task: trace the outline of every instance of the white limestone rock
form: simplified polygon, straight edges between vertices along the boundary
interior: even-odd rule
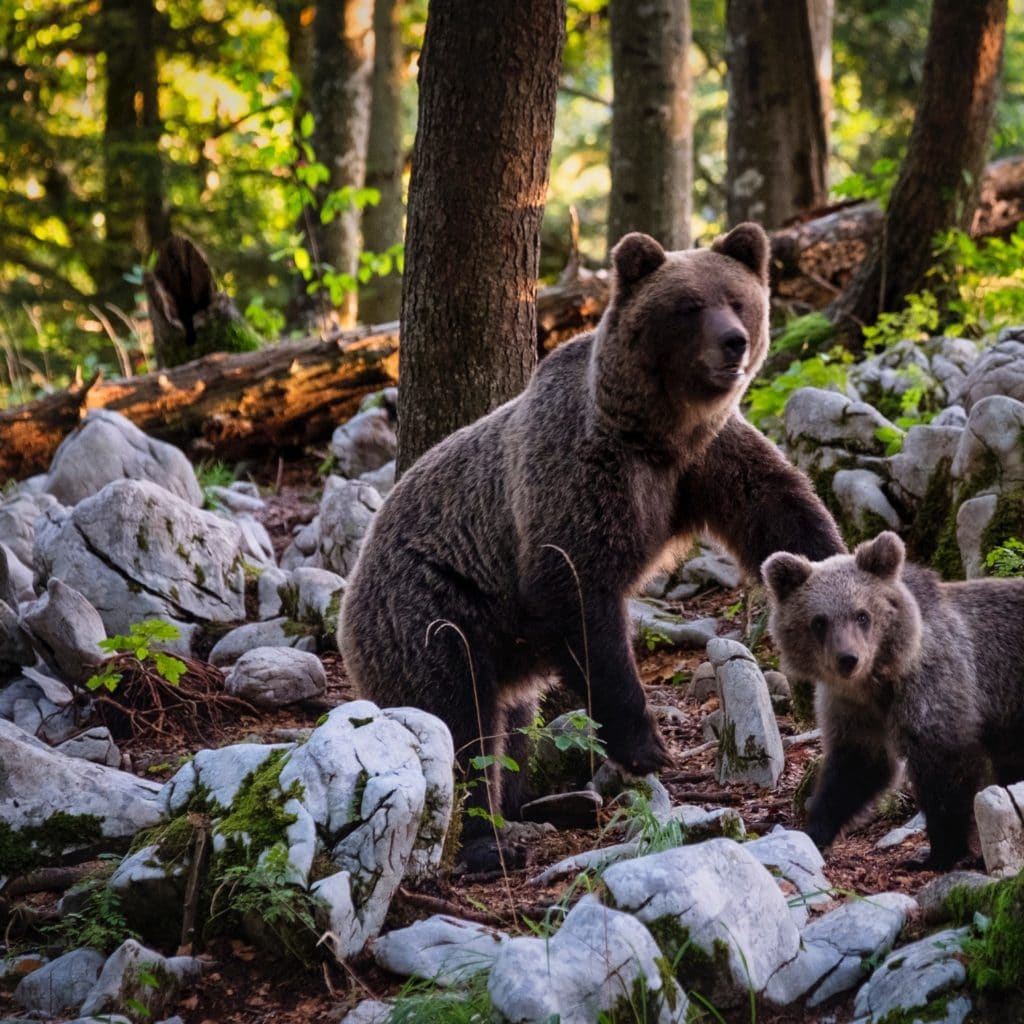
[[[639,990],[647,995],[644,1020],[654,1024],[682,1024],[687,1020],[688,1000],[675,981],[665,982],[658,964],[662,956],[652,937],[636,918],[603,906],[589,894],[573,908],[556,934],[550,939],[516,937],[502,945],[489,975],[488,990],[500,1020],[512,1024],[546,1024],[555,1018],[562,1024],[592,1024],[604,1012],[613,1020],[635,1003]]]
[[[227,693],[240,697],[257,707],[272,709],[323,696],[326,689],[326,673],[317,655],[286,647],[258,647],[246,652],[230,668],[225,675],[224,688]]]
[[[62,1011],[76,1010],[88,994],[96,982],[104,963],[104,955],[92,949],[77,949],[60,956],[27,975],[18,984],[13,994],[14,1001],[25,1010],[35,1015],[54,1017],[60,1015]]]
[[[959,396],[960,403],[969,412],[981,401],[990,396],[1008,396],[1024,402],[1024,333],[1018,327],[1001,332],[996,344],[981,353],[965,378]]]
[[[0,501],[0,540],[25,566],[32,567],[37,520],[42,514],[59,509],[61,505],[52,495],[27,491],[19,489],[14,494]]]
[[[957,957],[969,932],[968,927],[939,932],[893,951],[860,989],[856,997],[854,1011],[856,1017],[876,1021],[891,1013],[911,1012],[962,986],[966,979],[966,968]],[[969,1001],[955,999],[950,1001],[950,1010],[956,1004],[958,1013],[963,1001],[968,1004],[960,1016],[945,1016],[946,1021],[962,1021],[970,1007]]]
[[[643,645],[666,643],[680,648],[702,650],[709,640],[716,636],[718,621],[712,617],[686,621],[667,609],[642,599],[631,599],[626,603],[636,643]]]
[[[373,957],[379,966],[397,975],[425,979],[444,987],[463,984],[476,974],[490,969],[502,946],[510,940],[505,933],[483,925],[448,916],[436,915],[424,920],[418,921],[408,927],[389,932],[376,939],[372,947]]]
[[[909,915],[918,906],[911,897],[897,893],[883,893],[861,899],[855,899],[816,919],[803,930],[801,949],[796,959],[785,965],[770,979],[765,993],[768,999],[779,1005],[787,1005],[804,996],[809,1006],[815,1006],[860,984],[868,973],[867,964],[888,953]]]
[[[119,767],[121,763],[121,754],[108,728],[104,726],[93,726],[66,740],[56,747],[57,752],[69,757],[80,758],[90,762],[111,767]]]
[[[121,839],[132,836],[141,829],[155,825],[161,818],[161,784],[117,770],[60,754],[29,736],[11,722],[0,720],[0,818],[17,833],[30,826],[42,826],[57,812],[73,815],[89,815],[98,818],[102,837]]]
[[[81,593],[59,579],[51,577],[42,596],[21,610],[20,623],[31,638],[34,647],[57,676],[76,685],[83,685],[89,677],[95,673],[107,655],[99,645],[107,636],[102,619],[97,611]]]
[[[981,848],[987,873],[996,877],[1013,877],[1024,868],[1024,782],[1019,782],[1006,787],[992,785],[977,793],[974,800],[974,811]]]
[[[232,664],[249,651],[258,648],[291,648],[301,651],[313,651],[317,648],[315,636],[298,628],[284,616],[266,621],[247,623],[228,632],[213,646],[208,659],[211,664],[222,667]]]
[[[761,992],[778,969],[798,955],[800,934],[790,915],[786,901],[771,875],[743,846],[723,837],[612,865],[604,871],[603,880],[615,907],[634,915],[662,938],[662,953],[677,965],[677,977],[687,990],[696,989],[715,1006],[733,1006],[745,999],[750,991]],[[687,948],[700,955],[686,956]]]
[[[334,470],[340,475],[347,478],[355,478],[378,469],[395,458],[397,450],[397,418],[387,404],[383,403],[364,409],[334,431],[330,444],[330,452],[334,459]]]
[[[843,522],[854,529],[863,532],[876,532],[879,519],[891,530],[900,530],[903,524],[898,512],[894,509],[885,492],[882,476],[867,469],[838,470],[833,476],[832,489],[841,511]]]
[[[354,566],[364,538],[375,515],[383,503],[383,498],[372,486],[357,480],[346,480],[337,476],[330,476],[325,485],[319,520],[319,538],[315,567],[327,569],[343,577],[349,576]]]
[[[803,910],[807,907],[830,902],[832,898],[832,886],[823,872],[824,860],[818,848],[806,833],[777,826],[770,833],[744,844],[744,848],[772,873],[780,885],[784,882],[796,889],[799,897],[787,899],[793,909]]]
[[[715,638],[707,644],[708,657],[715,668],[723,718],[719,746],[716,752],[716,772],[719,783],[736,782],[751,782],[773,790],[777,784],[785,764],[782,742],[766,681],[749,650],[739,643],[723,638]]]
[[[90,410],[80,425],[59,446],[50,467],[46,491],[63,504],[72,506],[103,489],[109,483],[125,479],[152,482],[198,509],[203,503],[203,495],[192,466],[180,449],[148,436],[121,414],[105,409]]]
[[[64,684],[45,673],[26,666],[21,671],[21,675],[0,689],[0,718],[12,722],[27,733],[54,745],[61,743],[78,732],[80,718],[87,712],[87,708],[80,708],[76,711],[71,690]]]
[[[54,576],[78,591],[98,610],[108,634],[126,633],[132,623],[155,617],[173,621],[212,623],[236,622],[245,619],[245,583],[240,531],[235,524],[218,515],[198,510],[154,483],[120,479],[68,511],[50,510],[38,524],[34,562],[43,581]]]

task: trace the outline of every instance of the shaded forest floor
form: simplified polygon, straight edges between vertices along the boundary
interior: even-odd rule
[[[324,964],[305,970],[269,956],[240,940],[219,940],[204,951],[213,962],[209,973],[175,1008],[187,1024],[313,1024],[340,1020],[361,998],[385,998],[399,991],[403,982],[379,970],[368,955],[344,966]],[[649,703],[671,710],[661,718],[662,732],[676,763],[660,776],[674,802],[736,809],[752,836],[766,833],[777,824],[799,829],[801,820],[793,801],[809,761],[821,752],[818,741],[787,747],[785,769],[777,791],[769,794],[752,786],[719,786],[715,780],[712,750],[681,756],[703,742],[701,719],[717,705],[714,697],[702,705],[686,698],[687,683],[704,657],[701,652],[660,649],[638,655]],[[543,922],[546,910],[561,901],[572,880],[541,888],[530,882],[541,870],[566,856],[621,841],[621,832],[607,827],[595,830],[568,830],[548,835],[537,846],[527,867],[492,879],[445,874],[402,892],[393,904],[385,931],[431,915],[431,906],[529,934],[531,922]],[[911,805],[901,801],[894,817],[876,816],[837,842],[826,857],[825,873],[842,898],[888,891],[915,893],[935,874],[906,866],[925,843],[923,835],[886,851],[874,849],[874,842],[913,814]],[[290,542],[293,526],[310,520],[317,512],[321,484],[315,459],[285,465],[273,464],[253,470],[251,477],[269,492],[263,519],[279,553]],[[325,710],[354,697],[339,654],[322,655],[329,682],[324,702],[239,718],[207,745],[290,740],[289,730],[312,728]],[[164,781],[193,749],[169,736],[141,738],[125,745],[135,773]],[[743,605],[745,590],[716,588],[680,605],[684,617],[717,616],[732,630],[758,617]],[[758,1006],[755,1019],[763,1024],[806,1024],[828,1017],[840,1024],[851,1019],[852,994],[812,1011]],[[752,1008],[745,1006],[721,1014],[725,1022],[752,1021]],[[784,737],[804,730],[785,713],[778,720]],[[8,993],[0,993],[0,1017],[19,1015]],[[774,656],[766,638],[754,650],[763,668]],[[47,897],[30,898],[36,906],[46,907]]]

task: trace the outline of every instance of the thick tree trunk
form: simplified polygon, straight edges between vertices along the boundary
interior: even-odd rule
[[[311,104],[314,115],[314,147],[318,161],[328,167],[329,179],[319,191],[320,209],[313,218],[315,246],[314,259],[331,271],[356,277],[360,250],[360,210],[352,203],[340,203],[324,224],[323,211],[329,195],[345,188],[358,189],[364,186],[373,58],[372,5],[369,0],[322,0],[318,3],[314,24],[314,56]],[[356,322],[357,296],[354,288],[347,293],[337,313],[340,324],[350,326]]]
[[[374,7],[375,47],[366,176],[366,185],[379,191],[380,199],[376,205],[365,208],[362,222],[364,251],[382,254],[403,241],[402,173],[404,164],[401,140],[401,92],[404,76],[404,63],[400,29],[402,4],[397,0],[376,0]],[[372,278],[359,292],[359,316],[364,323],[377,323],[399,318],[401,302],[401,277],[396,268],[389,274]]]
[[[410,186],[402,312],[404,328],[400,401],[398,469],[402,471],[433,444],[517,394],[525,385],[536,361],[535,300],[541,222],[546,191],[565,18],[565,0],[434,0],[430,3],[421,61],[419,117]]]
[[[104,140],[104,160],[106,236],[111,255],[100,286],[109,300],[130,307],[133,287],[123,281],[123,275],[168,237],[170,230],[158,144],[162,129],[158,102],[157,13],[152,0],[104,0],[102,13],[106,76]]]
[[[608,236],[609,250],[628,231],[641,230],[655,237],[668,249],[688,248],[691,244],[692,180],[692,136],[688,60],[691,38],[689,0],[651,0],[640,5],[629,0],[610,0],[611,44],[614,96],[611,132],[611,191],[609,199]]]
[[[775,229],[802,211],[823,205],[827,198],[827,139],[817,60],[807,0],[727,0],[727,64],[728,68],[727,143],[727,213],[730,226],[747,219]]]
[[[933,247],[936,234],[953,227],[968,229],[972,224],[995,106],[1007,17],[1007,0],[934,0],[926,49],[921,94],[909,145],[888,204],[882,238],[834,309],[836,321],[851,338],[858,338],[861,326],[874,321],[880,312],[899,309],[907,296],[925,285],[926,273],[934,262]]]
[[[825,137],[825,149],[827,154],[832,111],[832,41],[834,17],[834,0],[808,0],[808,11],[813,60],[818,83]]]

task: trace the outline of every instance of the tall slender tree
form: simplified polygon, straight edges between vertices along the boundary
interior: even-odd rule
[[[657,238],[667,248],[678,249],[690,246],[693,178],[688,56],[691,40],[689,0],[650,0],[639,5],[629,0],[609,0],[614,100],[612,116],[608,234],[609,249],[626,232],[639,229]]]
[[[400,472],[443,437],[517,394],[527,381],[536,361],[535,299],[542,217],[546,193],[565,20],[565,0],[430,0],[421,64],[419,116],[411,170],[402,307],[398,468]]]
[[[158,98],[159,73],[157,49],[159,15],[152,0],[104,0],[102,11],[106,82],[105,86],[104,159],[106,238],[111,247],[111,255],[101,287],[109,299],[130,306],[133,288],[122,279],[125,272],[169,237],[170,227],[158,144],[162,129]]]
[[[934,261],[933,250],[936,233],[954,227],[968,229],[975,209],[997,98],[1007,18],[1007,0],[933,0],[920,97],[907,151],[889,200],[881,239],[832,311],[844,334],[857,337],[863,324],[873,322],[880,312],[901,308],[907,295],[921,288]]]
[[[803,210],[823,204],[827,198],[827,133],[817,60],[824,44],[823,8],[816,7],[817,49],[809,9],[818,0],[727,0],[727,213],[729,224],[751,219],[773,228]]]
[[[369,252],[382,253],[403,241],[402,173],[404,164],[402,148],[401,115],[401,91],[404,79],[404,57],[401,36],[401,17],[403,5],[399,0],[375,0],[374,11],[375,50],[372,83],[372,97],[367,154],[366,185],[377,190],[380,196],[379,202],[363,211],[362,228],[364,249]],[[374,278],[359,290],[359,319],[371,324],[398,319],[401,302],[401,275],[395,270],[389,274]]]
[[[345,188],[360,189],[365,180],[373,51],[372,3],[367,0],[322,0],[318,4],[313,27],[314,47],[311,86],[311,106],[314,116],[314,148],[318,161],[327,167],[329,176],[321,191],[321,215],[330,195]],[[316,249],[315,258],[338,273],[357,274],[360,245],[360,211],[354,204],[340,204],[329,212],[327,221],[314,217],[312,234]],[[350,291],[338,312],[342,325],[355,324],[357,299],[355,291]]]

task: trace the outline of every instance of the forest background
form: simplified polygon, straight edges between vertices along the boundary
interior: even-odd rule
[[[266,339],[324,330],[329,323],[382,322],[399,317],[405,196],[417,117],[417,67],[427,14],[425,0],[362,0],[316,5],[294,0],[259,3],[240,0],[0,0],[0,406],[22,403],[98,370],[125,375],[153,368],[142,275],[172,230],[197,241],[218,273],[218,282]],[[814,0],[831,18],[830,44],[815,51],[828,129],[826,198],[887,197],[907,145],[919,95],[931,4],[923,0]],[[571,257],[570,209],[579,217],[579,251],[585,266],[601,265],[622,224],[610,207],[613,97],[609,0],[569,0],[541,248],[541,280],[553,281]],[[748,112],[729,110],[727,56],[739,37],[735,11],[761,5],[694,0],[671,5],[687,14],[687,116],[692,167],[691,207],[680,244],[705,244],[734,220],[739,169],[727,160],[727,121]],[[1024,151],[1024,1],[1011,0],[990,159]],[[795,78],[809,71],[794,40],[770,37],[785,26],[753,26],[765,47],[786,53]],[[472,89],[480,65],[466,61],[445,71]]]

